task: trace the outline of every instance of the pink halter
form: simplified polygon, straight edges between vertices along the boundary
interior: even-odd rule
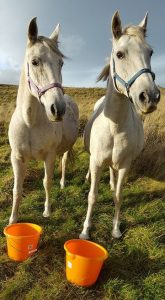
[[[41,88],[38,87],[33,81],[30,76],[29,69],[29,63],[27,63],[27,70],[28,82],[30,90],[31,90],[31,88],[32,86],[37,93],[39,98],[40,99],[43,94],[48,90],[54,88],[54,87],[59,88],[62,90],[62,91],[64,95],[64,91],[62,85],[59,83],[54,83],[56,82],[46,85],[45,87]]]

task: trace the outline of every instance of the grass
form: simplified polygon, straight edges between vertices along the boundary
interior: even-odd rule
[[[163,300],[165,292],[164,283],[164,270],[163,266],[165,254],[163,246],[164,238],[164,224],[165,182],[162,176],[149,176],[148,170],[136,174],[131,172],[124,189],[124,199],[122,207],[122,219],[121,228],[124,233],[122,239],[116,240],[111,238],[112,222],[114,211],[114,206],[109,186],[109,174],[107,170],[103,173],[99,188],[99,197],[94,210],[91,239],[103,245],[109,251],[109,257],[104,266],[96,284],[90,288],[82,288],[68,283],[65,277],[65,255],[63,247],[65,241],[77,237],[81,231],[87,208],[87,198],[89,186],[84,180],[88,165],[88,156],[83,149],[83,142],[81,136],[77,141],[75,147],[76,160],[74,165],[68,165],[66,179],[67,187],[61,191],[59,185],[60,174],[57,161],[55,166],[54,181],[51,195],[52,201],[52,214],[50,218],[46,219],[42,217],[44,206],[44,190],[42,185],[43,171],[43,162],[30,162],[24,186],[24,195],[19,212],[19,222],[34,222],[40,224],[44,231],[38,252],[31,258],[24,262],[20,263],[9,260],[6,251],[6,241],[2,230],[7,224],[11,212],[12,200],[13,176],[10,161],[10,150],[7,135],[8,123],[1,119],[0,126],[0,234],[0,300],[28,299],[27,300],[43,299],[48,300],[81,299],[127,300]],[[83,101],[88,98],[94,103],[97,97],[102,96],[103,90],[87,89],[80,89],[80,94],[76,88],[74,98],[80,102],[81,120],[87,118],[91,110],[91,105],[87,105],[83,111]],[[9,87],[5,94],[3,86],[3,95],[14,97],[15,89]],[[11,115],[12,100],[8,107],[7,116]],[[74,95],[74,88],[70,90]]]

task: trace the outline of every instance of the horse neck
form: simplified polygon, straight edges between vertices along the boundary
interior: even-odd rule
[[[32,95],[29,90],[27,79],[25,73],[25,68],[23,67],[21,74],[18,90],[17,99],[17,107],[16,107],[19,114],[19,116],[23,118],[23,120],[28,127],[29,127],[35,126],[39,119],[39,115],[41,114],[43,110],[37,98]]]
[[[110,121],[118,126],[121,124],[122,125],[128,119],[129,115],[129,114],[133,112],[130,101],[125,95],[121,94],[120,94],[115,90],[111,76],[110,75],[109,79],[106,96],[105,100],[104,113],[105,117],[109,118]]]

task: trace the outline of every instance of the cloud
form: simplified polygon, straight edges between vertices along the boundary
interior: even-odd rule
[[[16,85],[18,84],[20,75],[20,71],[9,69],[11,70],[7,69],[9,70],[0,70],[0,83],[7,84],[16,84]]]
[[[19,69],[19,63],[13,58],[15,57],[9,56],[3,52],[1,50],[0,52],[0,69],[2,70],[15,69]]]
[[[20,73],[20,66],[19,62],[16,61],[13,56],[8,56],[8,55],[1,51],[0,52],[0,83],[13,84],[18,84]]]
[[[153,67],[158,70],[163,69],[165,68],[165,54],[162,54],[158,55],[154,57],[153,56],[152,65]]]
[[[71,35],[69,36],[61,36],[60,43],[60,48],[64,54],[68,57],[74,57],[79,55],[83,49],[86,44],[84,40],[81,36],[77,35]]]
[[[91,68],[91,67],[87,69],[78,69],[65,70],[64,68],[63,75],[63,82],[64,86],[81,87],[106,87],[106,83],[100,82],[98,83],[96,82],[98,74],[100,73],[101,69],[101,67],[95,67]]]

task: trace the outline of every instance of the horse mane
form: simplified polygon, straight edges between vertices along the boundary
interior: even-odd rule
[[[97,82],[102,80],[105,81],[108,79],[110,72],[110,64],[108,64],[110,63],[106,64],[99,75],[97,79]]]

